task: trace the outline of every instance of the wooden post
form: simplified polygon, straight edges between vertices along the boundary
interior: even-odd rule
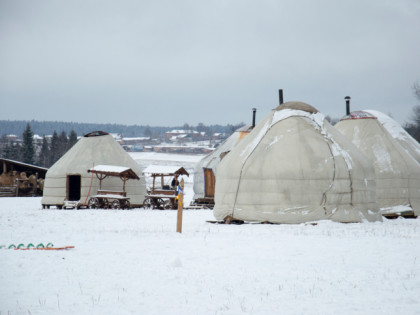
[[[178,202],[177,221],[177,231],[178,233],[182,233],[182,224],[183,206],[183,201],[184,181],[185,180],[181,179],[180,186],[181,189],[179,191],[178,198]]]

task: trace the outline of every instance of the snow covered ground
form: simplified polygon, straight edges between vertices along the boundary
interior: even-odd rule
[[[216,225],[205,222],[214,219],[211,210],[184,210],[183,234],[176,233],[176,211],[164,211],[136,209],[130,211],[114,210],[42,210],[40,198],[0,198],[0,245],[52,242],[55,246],[74,245],[74,249],[66,251],[36,251],[0,250],[0,314],[326,314],[420,314],[420,220],[398,219],[380,223],[342,224],[324,221],[317,224],[281,225],[248,224],[240,225]],[[186,163],[195,164],[194,157],[177,156]],[[177,162],[168,154],[162,162],[168,164]],[[146,161],[145,156],[139,156],[137,160]]]

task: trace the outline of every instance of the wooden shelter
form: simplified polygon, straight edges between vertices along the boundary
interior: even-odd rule
[[[92,196],[89,200],[88,204],[90,208],[112,208],[119,209],[121,208],[126,209],[130,208],[130,203],[125,191],[126,181],[130,179],[140,180],[137,174],[130,168],[121,166],[107,165],[98,165],[91,168],[86,172],[90,173],[95,174],[99,181],[99,188],[96,195]],[[122,191],[108,190],[102,190],[102,181],[108,177],[119,177],[123,183],[123,187]]]
[[[0,162],[2,166],[2,172],[0,176],[0,196],[19,196],[42,195],[45,176],[48,169],[46,168],[8,159],[0,158]]]
[[[178,177],[182,175],[189,176],[189,173],[183,167],[162,165],[151,165],[142,171],[144,174],[152,177],[152,186],[148,192],[143,203],[145,208],[160,209],[177,209],[177,200],[178,192],[177,188],[178,184]]]

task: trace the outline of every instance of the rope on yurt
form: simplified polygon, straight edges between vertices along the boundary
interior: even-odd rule
[[[351,169],[348,165],[344,156],[341,157],[345,160],[345,164],[347,165],[348,174],[349,176],[350,186],[350,205],[353,206],[353,182]],[[341,149],[343,149],[338,145],[337,141],[336,143],[332,137],[326,137],[326,139],[327,139],[337,146]],[[334,168],[335,166],[335,160],[334,155],[332,151],[330,146],[329,146],[331,153],[334,159]],[[325,194],[331,189],[329,189],[323,194]],[[332,189],[332,186],[331,187]]]
[[[325,206],[326,204],[327,198],[327,194],[332,188],[334,184],[336,175],[336,162],[332,149],[328,140],[331,140],[327,138],[326,137],[326,142],[331,154],[333,161],[334,166],[333,171],[333,177],[328,189],[323,193],[322,199],[320,205],[324,208],[324,212],[326,216],[327,215],[327,211]]]
[[[84,208],[86,205],[86,203],[89,197],[91,190],[91,189],[93,182],[93,177],[94,173],[92,172],[91,182],[90,185],[88,193],[84,203]],[[92,166],[93,164],[92,168],[94,168],[94,162],[93,162]]]

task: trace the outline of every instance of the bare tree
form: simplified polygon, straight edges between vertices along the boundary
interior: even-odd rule
[[[420,105],[417,105],[413,107],[413,111],[409,121],[406,125],[405,129],[418,141],[420,142]],[[415,82],[412,87],[413,89],[413,93],[417,100],[420,101],[420,84],[419,82]]]

